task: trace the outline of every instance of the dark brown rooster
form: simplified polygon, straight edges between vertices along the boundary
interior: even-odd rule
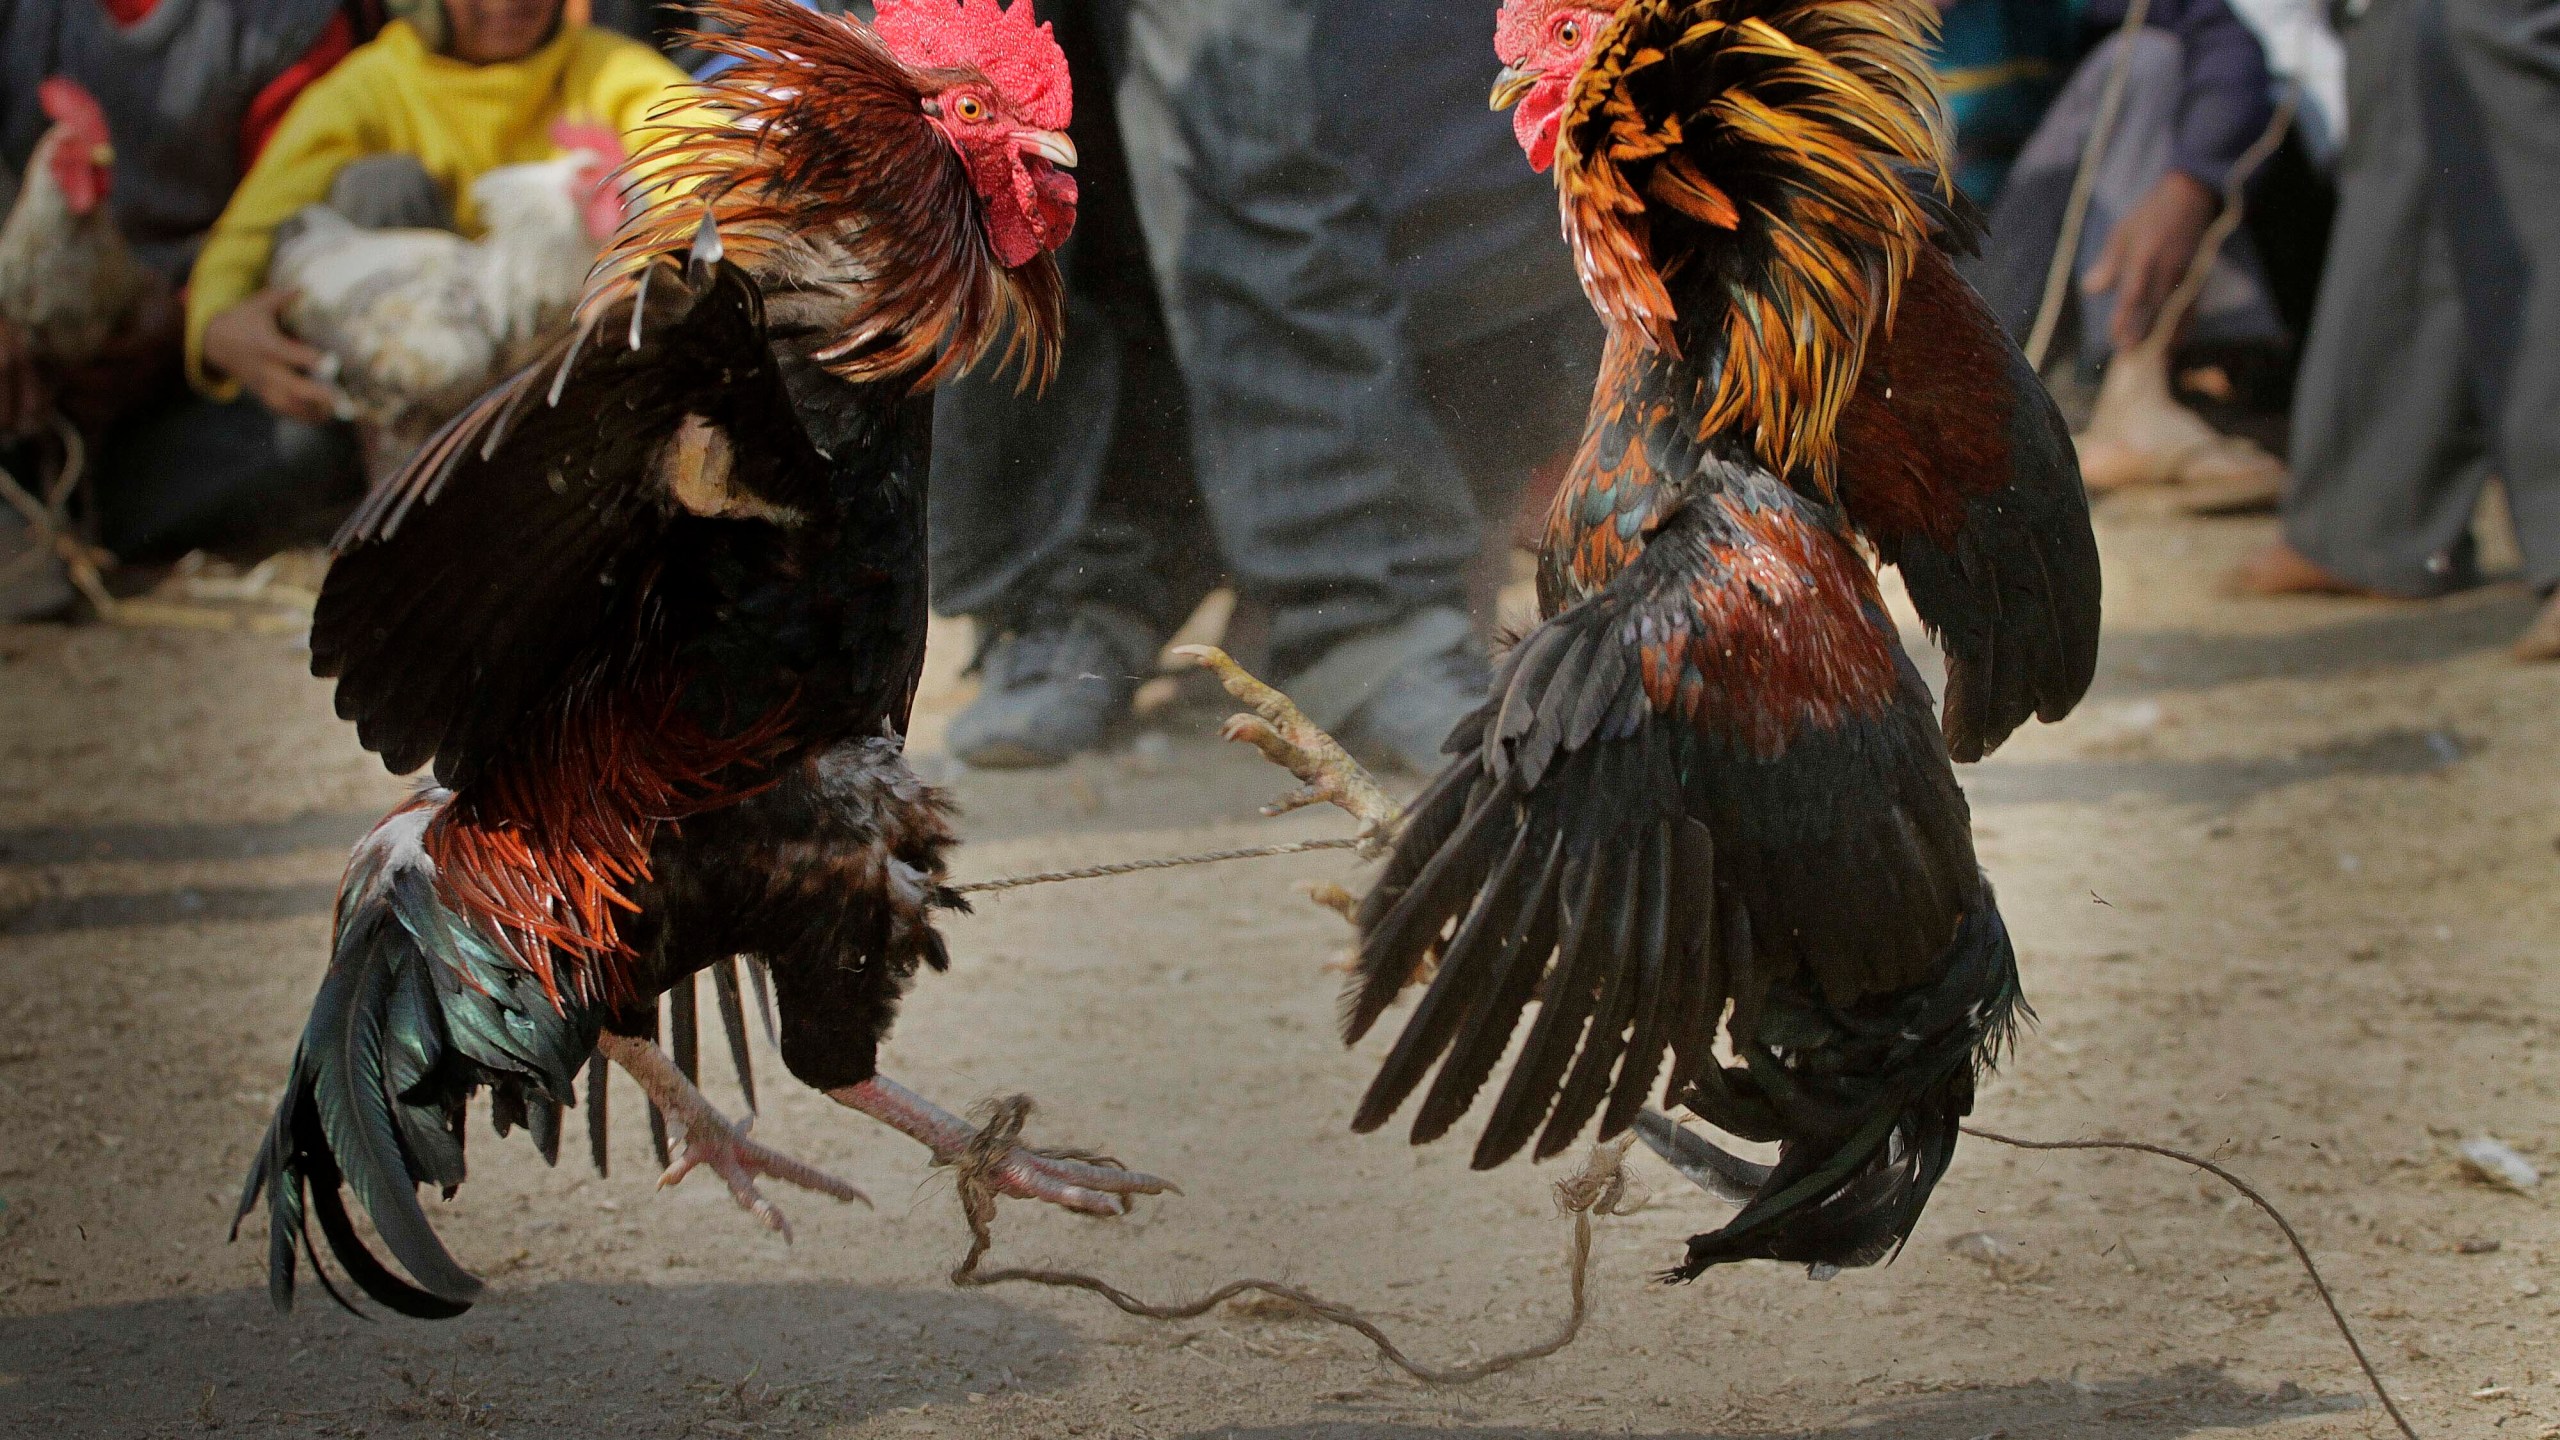
[[[1383,879],[1359,909],[1362,952],[1346,1020],[1356,1040],[1426,962],[1438,968],[1356,1116],[1358,1129],[1378,1127],[1428,1078],[1412,1134],[1419,1144],[1448,1131],[1491,1079],[1533,997],[1540,1003],[1474,1152],[1477,1166],[1562,1150],[1598,1113],[1603,1137],[1628,1128],[1655,1092],[1735,1136],[1782,1145],[1775,1167],[1758,1167],[1657,1122],[1689,1171],[1746,1193],[1730,1223],[1692,1239],[1677,1278],[1747,1257],[1834,1267],[1873,1263],[1905,1239],[1953,1152],[1959,1121],[2022,1008],[2012,946],[1971,844],[1968,811],[1948,759],[1976,760],[2031,716],[2060,719],[2091,682],[2100,618],[2099,564],[2067,432],[2036,378],[1950,263],[1977,225],[1949,180],[1945,120],[1923,56],[1931,13],[1923,0],[1634,0],[1613,10],[1567,0],[1511,0],[1498,18],[1499,88],[1534,165],[1555,167],[1567,240],[1612,338],[1581,452],[1551,514],[1538,580],[1542,620],[1505,658],[1487,706],[1450,737],[1456,760],[1414,805]],[[1942,718],[1886,615],[1862,541],[1902,576],[1950,664]]]
[[[289,1305],[308,1210],[356,1287],[406,1315],[458,1314],[481,1289],[431,1231],[415,1187],[462,1183],[465,1104],[486,1086],[500,1131],[522,1123],[555,1155],[561,1111],[591,1055],[619,1062],[684,1133],[673,1178],[704,1165],[777,1229],[760,1174],[853,1199],[860,1192],[745,1139],[654,1044],[658,996],[741,953],[771,968],[784,1062],[799,1080],[956,1158],[974,1130],[875,1072],[875,1051],[916,968],[948,963],[933,912],[960,906],[943,881],[948,809],[900,757],[926,638],[925,499],[931,385],[994,352],[1043,374],[1058,341],[1062,294],[1051,258],[1075,217],[1066,65],[1026,0],[881,0],[876,31],[777,0],[720,0],[699,43],[739,60],[637,164],[655,190],[591,281],[574,334],[454,421],[346,526],[312,633],[315,672],[337,678],[337,708],[396,773],[431,765],[437,784],[391,815],[357,851],[339,893],[332,960],[240,1210],[268,1199],[272,1298]],[[1018,1152],[995,1175],[1005,1192],[1104,1214],[1161,1184],[1139,1174]],[[404,1280],[357,1237],[341,1189],[353,1188]]]

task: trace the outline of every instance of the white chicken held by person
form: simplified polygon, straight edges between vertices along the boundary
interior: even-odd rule
[[[326,206],[308,206],[296,216],[270,263],[269,284],[295,293],[283,316],[288,329],[326,354],[321,377],[341,393],[341,417],[358,420],[365,431],[368,470],[388,474],[453,415],[535,352],[570,315],[598,250],[621,223],[623,198],[611,175],[623,152],[611,130],[563,124],[553,132],[564,153],[550,160],[500,167],[475,179],[470,190],[485,229],[478,240],[435,229],[365,229]]]

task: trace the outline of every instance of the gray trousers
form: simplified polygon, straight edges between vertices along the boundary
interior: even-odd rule
[[[2388,593],[2423,597],[2477,580],[2470,526],[2482,488],[2492,471],[2503,477],[2529,583],[2544,590],[2560,583],[2560,9],[2546,0],[2376,0],[2348,41],[2349,134],[2341,163],[2340,208],[2295,403],[2284,533],[2295,548],[2341,578]]]
[[[1967,265],[1967,271],[2010,333],[2023,339],[2033,325],[2079,162],[2108,79],[2129,39],[2112,35],[2082,62],[2021,151],[1991,211],[1990,233],[1981,256]],[[2135,32],[2122,109],[2101,160],[2074,265],[2074,280],[2090,273],[2117,225],[2167,173],[2183,89],[2183,46],[2167,31],[2147,29]],[[2279,343],[2285,333],[2245,232],[2230,240],[2198,300],[2187,336],[2192,343]],[[2113,295],[2085,296],[2076,288],[2079,360],[2092,371],[2112,352]],[[2059,333],[2067,346],[2073,334],[2067,327]]]
[[[103,440],[98,479],[101,543],[125,560],[150,560],[304,520],[332,502],[352,499],[360,480],[356,447],[347,425],[307,423],[275,415],[247,394],[223,403],[184,391],[117,424]],[[408,155],[380,155],[349,163],[333,181],[328,204],[367,228],[452,228],[450,210],[420,164]]]
[[[1052,11],[1077,72],[1083,213],[1069,254],[1070,324],[1062,370],[1045,398],[1015,395],[1010,380],[973,379],[945,389],[938,404],[933,516],[936,605],[1009,625],[1080,598],[1115,602],[1168,629],[1221,577],[1271,609],[1274,667],[1296,671],[1353,635],[1461,608],[1480,523],[1467,480],[1429,407],[1389,262],[1387,221],[1324,120],[1312,0],[1084,0]]]

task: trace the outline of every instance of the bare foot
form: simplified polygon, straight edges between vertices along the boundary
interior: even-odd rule
[[[1126,1214],[1133,1195],[1163,1193],[1177,1189],[1162,1179],[1102,1161],[1043,1155],[1019,1144],[988,1173],[992,1187],[1003,1195],[1051,1203],[1086,1215],[1111,1216]],[[883,1075],[857,1085],[827,1092],[833,1099],[891,1126],[931,1148],[939,1163],[954,1164],[966,1156],[979,1131],[976,1126]]]
[[[2560,661],[2560,591],[2555,591],[2547,600],[2534,620],[2518,638],[2512,647],[2513,658],[2523,662],[2545,662]]]
[[[661,1189],[678,1184],[697,1167],[707,1167],[725,1182],[739,1205],[788,1241],[792,1236],[785,1216],[755,1187],[758,1177],[774,1179],[844,1201],[869,1204],[868,1196],[858,1187],[747,1138],[754,1120],[734,1124],[726,1120],[653,1042],[609,1034],[600,1037],[598,1050],[630,1073],[652,1100],[682,1131],[680,1152],[659,1180]]]
[[[2338,578],[2279,538],[2250,556],[2228,578],[2227,584],[2234,593],[2259,596],[2310,594],[2360,596],[2375,593]]]

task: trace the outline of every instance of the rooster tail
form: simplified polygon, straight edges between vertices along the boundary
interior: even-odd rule
[[[404,1099],[435,1067],[447,1044],[425,957],[379,894],[358,894],[341,917],[338,945],[295,1057],[288,1088],[246,1183],[233,1234],[265,1191],[269,1221],[269,1295],[278,1311],[289,1310],[295,1291],[298,1243],[335,1300],[349,1304],[322,1272],[305,1220],[315,1218],[338,1263],[357,1288],[397,1313],[430,1319],[460,1315],[482,1289],[436,1238],[415,1193],[420,1181],[455,1187],[465,1176],[458,1108]],[[415,1282],[403,1280],[378,1259],[355,1231],[343,1198],[351,1186],[385,1247]]]
[[[1853,1049],[1889,1034],[1895,1048],[1879,1071],[1852,1081],[1834,1076],[1816,1097],[1774,1064],[1752,1064],[1749,1073],[1786,1125],[1780,1156],[1747,1204],[1723,1227],[1690,1239],[1685,1260],[1662,1278],[1687,1282],[1715,1265],[1750,1259],[1792,1261],[1823,1269],[1870,1265],[1898,1251],[1951,1161],[1964,1117],[1971,1113],[1977,1078],[1997,1062],[2021,1020],[2033,1018],[2023,1003],[2013,947],[1985,881],[1981,902],[1964,920],[1951,949],[1948,972],[1938,983],[1853,1028],[1842,1048]],[[1697,1096],[1691,1107],[1712,1113],[1715,1104]]]
[[[504,964],[502,951],[452,914],[438,897],[434,867],[417,841],[442,800],[435,796],[395,811],[358,849],[341,889],[332,958],[294,1058],[288,1086],[247,1177],[232,1234],[265,1196],[269,1222],[269,1294],[278,1311],[291,1308],[300,1250],[334,1300],[354,1308],[322,1272],[307,1223],[315,1220],[337,1263],[357,1289],[398,1313],[427,1320],[461,1315],[483,1288],[438,1239],[418,1199],[417,1186],[431,1183],[449,1196],[466,1178],[462,1125],[468,1097],[482,1084],[494,1086],[499,1120],[530,1125],[547,1158],[557,1153],[559,1107],[594,1032],[545,1002],[534,979]],[[350,1188],[404,1279],[376,1256],[356,1230],[344,1200]]]

